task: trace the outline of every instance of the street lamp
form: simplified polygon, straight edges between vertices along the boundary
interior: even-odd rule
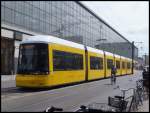
[[[134,59],[135,55],[134,57],[135,48],[134,44],[136,43],[140,43],[140,44],[144,42],[134,42],[133,40],[132,45],[132,75],[133,73],[134,65],[134,61],[135,57]]]
[[[146,58],[147,54],[145,53],[144,57],[145,55],[145,67],[147,63],[147,56]]]
[[[141,44],[144,42],[135,42],[133,43]],[[139,52],[141,48],[141,52],[143,48],[141,47],[143,46],[139,47]],[[137,46],[139,46],[138,44]],[[139,56],[139,55],[138,54],[138,56]]]

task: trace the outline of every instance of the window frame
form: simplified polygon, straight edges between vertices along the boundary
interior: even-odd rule
[[[36,75],[48,75],[50,73],[49,66],[49,57],[48,44],[42,43],[23,43],[25,44],[20,44],[19,49],[19,53],[18,62],[17,66],[18,64],[17,70],[17,74],[21,74]],[[20,58],[24,55],[26,55],[26,56],[31,52],[27,49],[25,49],[25,46],[34,46],[34,48],[32,50],[32,57],[37,57],[36,61],[37,60],[39,60],[41,56],[42,56],[41,52],[43,51],[40,51],[44,48],[46,55],[45,53],[45,57],[44,61],[45,59],[44,63],[45,62],[44,65],[46,70],[47,68],[47,71],[37,72],[36,71],[40,71],[37,69],[37,67],[38,65],[39,67],[39,63],[38,64],[37,66],[37,63],[36,64],[34,67],[36,67],[37,70],[35,71],[23,71],[25,70],[21,71],[22,67],[22,62],[23,62],[22,60],[24,59]],[[41,47],[42,44],[43,48],[38,48]],[[35,63],[36,62],[32,62],[34,65]],[[23,52],[23,51],[27,51],[28,52]],[[42,60],[41,62],[43,63],[42,61],[44,60]],[[27,53],[28,53],[28,54],[24,54]],[[40,61],[37,61],[39,62],[40,62]],[[29,69],[28,67],[27,69]],[[21,49],[22,48],[24,49]]]
[[[103,58],[102,57],[90,56],[90,70],[103,70]],[[98,68],[96,68],[94,67],[95,68],[91,67],[92,65],[91,66],[92,62],[92,61],[96,60],[94,61],[99,60],[99,64]]]
[[[74,71],[84,70],[84,66],[83,62],[84,64],[83,54],[68,52],[60,50],[52,50],[53,56],[53,66],[53,71],[71,71],[76,70]],[[56,55],[55,57],[56,53],[58,55],[59,52],[60,56],[58,56],[59,57],[57,58],[61,61],[57,63],[59,64],[57,65],[55,64],[54,63],[57,61],[54,61],[55,60],[57,60]],[[55,66],[60,66],[61,67],[58,68]],[[76,64],[81,64],[79,65],[74,65]],[[70,59],[67,58],[71,57],[70,58]],[[62,64],[60,65],[62,66],[58,65],[60,64]],[[80,67],[75,67],[78,66]]]
[[[126,69],[124,60],[122,63],[122,69]]]
[[[113,59],[107,59],[107,64],[107,69],[111,69],[111,66],[113,65]],[[110,63],[111,60],[112,63],[112,65],[109,64],[108,63]],[[109,62],[108,62],[108,61],[109,61]]]
[[[119,60],[116,60],[116,67],[117,69],[120,69],[120,61]],[[119,64],[119,66],[117,64]],[[117,62],[118,62],[118,63]]]
[[[129,62],[127,62],[127,69],[131,69],[131,63]]]

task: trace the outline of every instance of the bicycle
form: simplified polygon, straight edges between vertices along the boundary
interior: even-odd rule
[[[139,81],[137,81],[136,84],[136,88],[130,88],[128,89],[133,89],[133,95],[130,97],[132,97],[131,102],[129,106],[128,112],[137,111],[138,110],[138,106],[140,105],[140,102],[142,106],[143,104],[143,98],[142,100],[143,96],[143,93],[144,91],[142,86],[140,82],[140,86],[139,83]]]
[[[82,105],[79,110],[75,111],[78,112],[122,112],[126,111],[126,106],[127,108],[128,101],[125,100],[125,91],[127,90],[120,90],[124,93],[123,94],[122,96],[118,96],[110,97],[109,95],[108,100],[108,104],[106,103],[93,103],[87,106]]]
[[[128,88],[130,89],[120,89],[122,93],[120,94],[122,95],[115,95],[114,97],[110,97],[109,95],[108,100],[108,105],[114,107],[115,107],[117,112],[126,112],[127,110],[127,106],[129,102],[128,99],[131,98],[131,101],[133,96],[130,96],[126,98],[125,97],[126,92],[132,89],[133,91],[133,88]]]
[[[140,101],[143,106],[143,102],[145,94],[144,95],[145,91],[143,85],[143,81],[142,80],[138,80],[137,82],[136,80],[136,91],[139,97],[139,103]]]
[[[138,106],[141,105],[143,105],[143,103],[145,96],[148,96],[148,94],[144,92],[146,92],[144,87],[143,86],[143,81],[145,80],[141,79],[137,81],[136,82],[136,87],[134,88],[124,89],[120,89],[122,92],[122,96],[118,95],[120,96],[116,95],[118,96],[114,96],[114,98],[110,97],[108,98],[110,98],[109,101],[110,105],[115,107],[118,108],[119,108],[120,112],[125,111],[127,111],[129,112],[138,110]],[[127,91],[130,91],[128,90],[133,90],[133,95],[126,97],[125,96]],[[117,100],[117,98],[119,99],[118,102],[120,99],[120,104],[117,105],[119,106],[115,105],[116,103],[114,102],[114,103],[110,101],[114,101]],[[131,100],[127,102],[130,103],[127,107],[126,103],[127,105],[126,101],[129,100],[129,99]],[[124,100],[126,104],[122,104],[121,101],[123,102]],[[128,110],[127,109],[128,107]]]
[[[79,109],[74,112],[115,112],[113,108],[110,107],[104,103],[93,103],[87,106],[81,105]],[[59,112],[57,111],[62,112],[63,112],[63,109],[61,108],[55,107],[51,106],[53,107],[49,107],[43,112]]]
[[[136,87],[138,91],[139,96],[141,100],[141,102],[142,102],[147,99],[149,98],[149,91],[146,89],[150,89],[148,88],[144,85],[145,79],[141,79],[137,81],[136,82]]]
[[[64,110],[61,108],[56,107],[52,106],[47,108],[46,109],[44,112],[55,112],[59,111],[60,112]]]
[[[80,107],[81,108],[76,111],[74,112],[116,112],[116,109],[115,108],[110,106],[106,103],[91,103],[93,104],[89,104],[88,106],[81,105]]]
[[[136,92],[136,89],[133,89],[133,94],[131,102],[129,108],[128,112],[133,112],[138,110],[139,98],[138,100],[139,97]]]
[[[74,112],[130,112],[138,110],[138,106],[141,104],[139,103],[143,104],[143,97],[145,94],[144,95],[145,90],[143,86],[143,81],[142,79],[137,81],[136,82],[136,87],[134,88],[124,89],[120,89],[122,93],[120,94],[122,95],[115,95],[114,97],[110,97],[109,95],[108,100],[108,104],[106,103],[94,103],[87,105],[89,106],[83,106],[85,105],[80,106],[80,108],[76,111]],[[63,111],[63,109],[61,108],[57,108],[52,106],[51,108],[47,108],[46,111],[47,112]],[[134,93],[130,96],[126,97],[126,92],[130,91],[131,89],[133,92]],[[129,100],[130,98],[130,102]]]
[[[109,97],[109,102],[108,100],[109,105],[115,107],[117,109],[118,109],[119,112],[127,112],[136,111],[138,108],[138,106],[141,101],[139,97],[138,90],[135,88],[130,88],[128,89],[120,89],[122,93],[120,97],[120,95],[116,95],[113,97]],[[126,96],[126,92],[130,91],[131,89],[133,93],[133,94],[127,97]]]
[[[81,105],[79,109],[74,112],[125,112],[127,107],[128,101],[126,101],[125,96],[125,91],[127,91],[131,89],[131,88],[127,90],[122,89],[121,91],[123,92],[122,95],[123,96],[114,96],[114,98],[112,97],[108,97],[108,104],[106,103],[93,103],[86,106],[82,105]],[[48,112],[63,111],[63,109],[61,108],[57,108],[52,106],[50,109],[50,107],[45,110]]]

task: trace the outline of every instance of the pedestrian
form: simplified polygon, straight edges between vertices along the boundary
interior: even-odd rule
[[[117,71],[115,66],[113,65],[112,64],[111,71],[111,85],[116,84],[116,73]]]

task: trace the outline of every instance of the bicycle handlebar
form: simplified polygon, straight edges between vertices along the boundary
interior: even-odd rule
[[[132,89],[134,90],[136,88],[134,88],[122,89],[120,88],[121,91],[128,91]]]

